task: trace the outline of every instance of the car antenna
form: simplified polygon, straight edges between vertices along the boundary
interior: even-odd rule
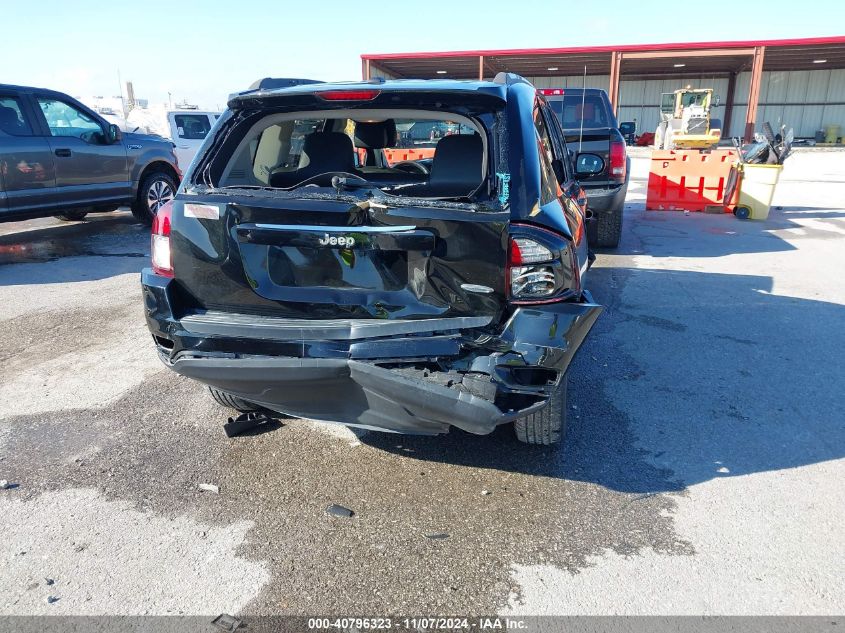
[[[582,100],[580,118],[580,122],[579,143],[578,152],[581,153],[583,136],[584,120],[585,93],[586,89],[586,82],[587,66],[585,63],[584,69],[582,89]]]

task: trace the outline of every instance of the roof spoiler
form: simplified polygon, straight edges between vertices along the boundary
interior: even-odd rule
[[[509,72],[500,72],[495,75],[493,81],[498,84],[510,86],[514,84],[523,83],[530,85],[530,82],[520,75]]]
[[[300,85],[323,83],[322,81],[318,80],[299,78],[275,78],[267,77],[255,81],[249,86],[249,90],[271,90],[287,88]]]

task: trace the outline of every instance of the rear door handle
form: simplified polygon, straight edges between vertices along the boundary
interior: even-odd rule
[[[70,149],[64,148],[59,148],[61,149],[56,149],[54,152],[57,157],[71,157],[72,153]]]

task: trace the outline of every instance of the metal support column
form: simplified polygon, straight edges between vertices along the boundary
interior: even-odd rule
[[[736,83],[737,76],[738,72],[731,72],[728,83],[727,92],[725,100],[725,107],[722,128],[722,136],[727,138],[730,134],[730,131],[733,111],[733,107]]]
[[[611,54],[611,66],[610,71],[609,94],[608,96],[613,108],[614,114],[618,112],[619,99],[620,77],[621,69],[622,53],[618,51],[613,51]]]
[[[757,46],[754,50],[747,108],[746,115],[746,122],[744,138],[745,142],[750,142],[753,138],[755,128],[757,111],[759,100],[765,52],[765,46]]]

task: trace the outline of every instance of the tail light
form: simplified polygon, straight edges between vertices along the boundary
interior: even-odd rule
[[[153,221],[151,233],[151,256],[153,272],[163,276],[170,277],[174,276],[172,261],[170,237],[171,237],[172,207],[172,202],[167,202],[158,209]]]
[[[626,176],[626,147],[624,141],[612,141],[610,145],[610,167],[609,174],[611,179],[619,181],[624,181]]]
[[[569,240],[551,231],[525,225],[512,225],[515,230],[510,238],[508,251],[507,280],[508,295],[511,302],[519,304],[546,303],[568,299],[577,292],[580,285],[574,251]]]
[[[546,299],[555,293],[555,277],[552,265],[554,257],[550,250],[534,241],[526,238],[512,238],[510,242],[509,254],[510,288],[510,296],[515,299]]]

